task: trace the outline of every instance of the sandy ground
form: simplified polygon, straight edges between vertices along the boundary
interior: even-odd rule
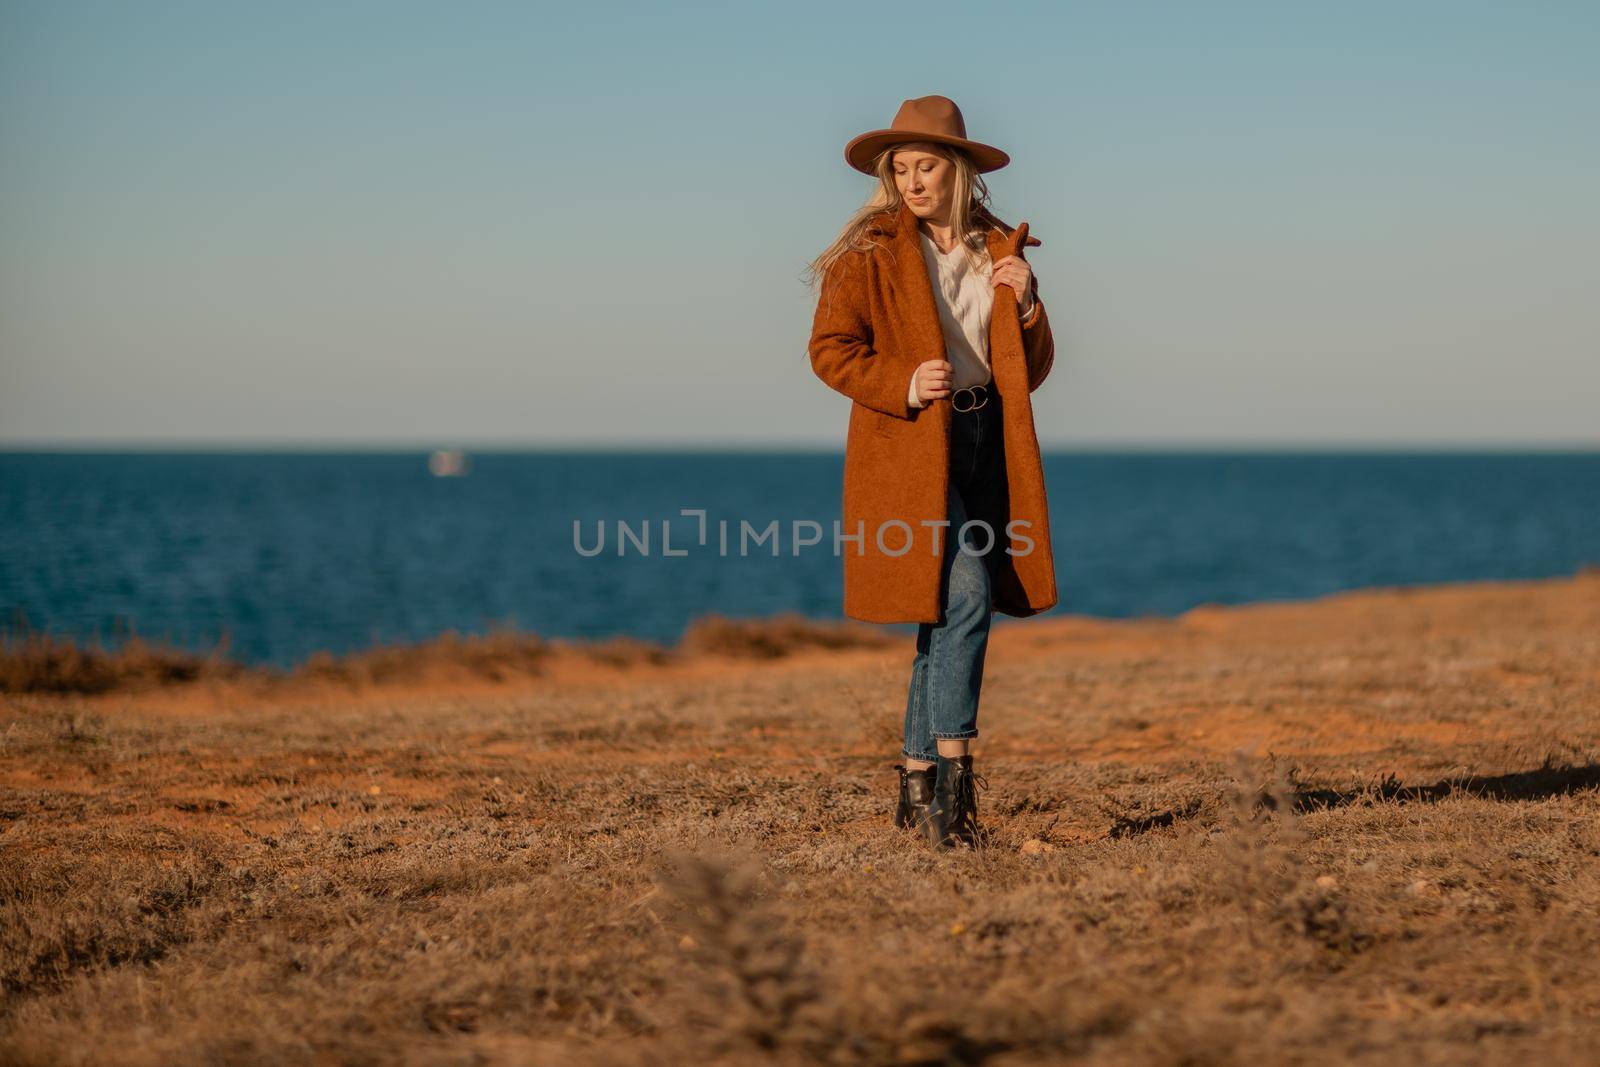
[[[718,656],[614,668],[556,658],[541,679],[377,687],[208,685],[88,698],[5,698],[0,757],[1,1060],[17,1063],[595,1063],[708,1062],[969,1063],[1504,1062],[1600,1063],[1600,573],[1561,580],[1364,591],[1309,602],[1198,609],[1174,620],[1000,619],[990,649],[976,753],[989,846],[978,854],[935,853],[889,824],[910,644],[750,661]]]

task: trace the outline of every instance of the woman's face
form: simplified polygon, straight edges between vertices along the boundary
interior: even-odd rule
[[[940,222],[947,220],[954,186],[955,166],[943,156],[909,148],[896,151],[891,159],[895,182],[901,196],[919,218]]]

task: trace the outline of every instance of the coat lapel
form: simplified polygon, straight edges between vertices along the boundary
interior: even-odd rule
[[[904,310],[910,321],[915,324],[919,351],[918,363],[926,360],[945,358],[943,332],[931,280],[923,254],[918,218],[903,200],[897,218],[894,254],[894,285],[898,301],[905,301]]]
[[[1005,233],[998,227],[991,224],[986,231],[986,242],[992,261],[996,262],[1007,255],[1012,254],[1010,250],[1010,244]]]
[[[1020,323],[1017,313],[1017,295],[1008,284],[994,287],[989,336],[990,366],[995,386],[1003,396],[1012,399],[1027,394],[1026,363]],[[1009,256],[1024,257],[1025,246],[1042,244],[1039,239],[1028,236],[1028,225],[1025,221],[1008,234],[996,218],[984,212],[989,226],[986,237],[992,263]]]
[[[1028,235],[1028,223],[1024,222],[1008,234],[993,216],[986,216],[990,226],[986,234],[987,242],[992,258],[996,261],[1009,255],[1017,256],[1025,259],[1024,248],[1043,244],[1040,239]]]

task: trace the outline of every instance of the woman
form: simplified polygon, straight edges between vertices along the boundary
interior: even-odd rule
[[[968,138],[959,108],[944,96],[905,100],[890,127],[858,135],[844,149],[848,165],[879,180],[873,195],[811,266],[811,278],[822,283],[808,351],[814,371],[827,385],[852,399],[846,449],[842,528],[835,532],[835,549],[844,553],[845,613],[864,621],[920,623],[908,691],[896,826],[913,827],[937,846],[981,845],[973,757],[983,665],[992,612],[1028,617],[1058,602],[1043,477],[1029,394],[1046,378],[1055,354],[1049,322],[1023,249],[1033,243],[1026,223],[1011,231],[988,210],[983,174],[1008,164],[1006,152]]]

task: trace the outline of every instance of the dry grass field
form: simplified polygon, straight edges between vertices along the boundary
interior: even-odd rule
[[[691,652],[524,656],[515,671],[320,671],[269,683],[225,671],[165,671],[148,685],[0,695],[0,1061],[9,1064],[986,1064],[1600,1064],[1600,573],[1560,580],[1384,590],[1119,623],[1070,617],[999,621],[991,648],[976,754],[989,847],[977,853],[936,853],[890,824],[909,642],[707,640]]]

